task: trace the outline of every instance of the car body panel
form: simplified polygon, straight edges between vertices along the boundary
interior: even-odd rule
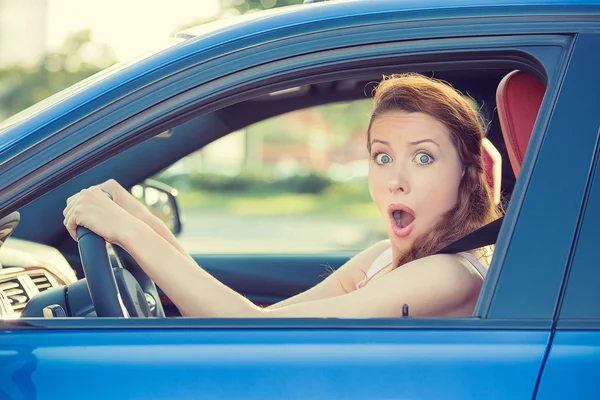
[[[321,329],[209,329],[147,330],[95,331],[29,331],[0,336],[0,377],[5,377],[0,389],[11,398],[51,399],[59,395],[64,398],[104,398],[116,395],[120,398],[336,398],[345,399],[372,398],[501,398],[522,399],[531,398],[548,339],[548,331],[492,331],[360,330],[356,331]],[[57,377],[68,377],[69,384],[57,385]]]
[[[576,246],[573,251],[571,264],[567,273],[569,278],[563,283],[564,289],[559,304],[558,321],[538,390],[538,399],[558,399],[567,397],[580,398],[598,398],[600,394],[597,383],[600,376],[600,315],[598,286],[600,282],[600,275],[597,263],[597,248],[600,236],[597,226],[599,221],[600,179],[599,168],[600,148],[596,147],[593,172],[590,176],[585,200],[584,209],[578,223]],[[598,110],[600,102],[585,104],[590,107],[589,113]]]
[[[537,399],[562,399],[567,398],[588,399],[597,398],[600,393],[598,386],[598,380],[600,376],[600,332],[597,325],[596,330],[560,330],[555,333],[539,386]]]

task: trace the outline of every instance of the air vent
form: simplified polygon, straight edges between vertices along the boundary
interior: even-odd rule
[[[15,278],[10,280],[0,283],[0,289],[8,300],[14,311],[17,312],[23,309],[26,305],[29,299],[25,290],[18,278]]]
[[[46,275],[42,273],[38,273],[40,274],[31,274],[30,277],[35,285],[39,292],[42,292],[48,289],[52,288],[52,283],[51,283]]]

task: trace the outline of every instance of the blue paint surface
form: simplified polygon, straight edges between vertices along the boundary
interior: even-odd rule
[[[35,331],[14,331],[0,336],[0,394],[12,399],[92,398],[97,399],[114,397],[125,398],[325,398],[329,399],[400,398],[487,398],[531,398],[548,339],[548,333],[543,331],[429,330],[339,330],[324,329],[288,330],[257,329],[215,330],[211,329],[163,330],[143,330]]]

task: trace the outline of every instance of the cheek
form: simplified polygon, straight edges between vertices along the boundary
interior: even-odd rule
[[[368,184],[370,195],[373,201],[378,207],[381,206],[381,201],[385,200],[387,191],[387,185],[386,180],[384,174],[380,171],[376,170],[372,165],[369,168],[368,180]]]
[[[447,173],[438,173],[431,175],[429,180],[424,179],[419,182],[422,190],[418,191],[423,194],[420,197],[420,204],[424,205],[426,210],[431,210],[430,217],[433,220],[453,208],[457,204],[462,171],[452,169],[453,173],[449,174]]]

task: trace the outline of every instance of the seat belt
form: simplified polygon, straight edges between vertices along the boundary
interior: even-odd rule
[[[504,218],[502,217],[474,231],[462,238],[452,243],[434,254],[453,254],[476,249],[496,243],[499,232]]]

